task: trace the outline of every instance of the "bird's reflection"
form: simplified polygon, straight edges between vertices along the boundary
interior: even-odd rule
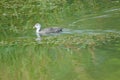
[[[40,44],[42,40],[41,36],[39,34],[39,37],[38,35],[36,39],[35,39],[38,44]]]

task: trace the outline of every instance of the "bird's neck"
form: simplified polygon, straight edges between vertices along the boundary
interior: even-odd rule
[[[40,28],[37,28],[36,31],[36,33],[39,33],[40,32]]]
[[[39,31],[40,33],[40,28],[37,28],[36,30],[36,34],[37,38],[40,38]]]

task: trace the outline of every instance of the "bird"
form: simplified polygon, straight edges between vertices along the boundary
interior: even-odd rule
[[[39,38],[43,35],[45,35],[53,33],[58,33],[62,32],[62,29],[64,28],[58,27],[51,27],[43,29],[41,29],[41,24],[40,23],[36,23],[33,28],[36,28],[36,34],[38,39],[41,39]]]

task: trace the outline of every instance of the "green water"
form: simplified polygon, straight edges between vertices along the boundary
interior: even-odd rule
[[[57,23],[56,22],[52,24],[52,21],[47,21],[47,25],[55,25],[57,24],[61,26],[66,29],[59,35],[42,36],[42,42],[38,42],[34,39],[36,38],[35,31],[36,30],[32,29],[34,20],[30,26],[30,23],[28,28],[28,23],[15,27],[14,25],[12,26],[13,23],[16,24],[20,22],[8,20],[6,21],[11,21],[11,25],[9,27],[6,23],[6,25],[2,25],[6,22],[4,20],[4,22],[0,24],[0,28],[2,33],[0,35],[0,80],[119,80],[120,68],[120,15],[120,8],[118,7],[106,9],[100,11],[100,12],[88,14],[76,15],[75,17],[71,16],[70,18],[64,18],[66,19]],[[46,27],[44,23],[44,20],[42,23],[44,28],[45,27]],[[22,31],[22,28],[25,24],[25,27]]]

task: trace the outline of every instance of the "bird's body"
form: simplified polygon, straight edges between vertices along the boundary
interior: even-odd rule
[[[39,31],[39,34],[47,34],[54,33],[58,33],[62,31],[62,28],[54,27],[50,27],[52,28],[46,28],[42,30]]]
[[[62,28],[56,27],[44,28],[46,29],[41,30],[41,25],[38,23],[36,23],[34,27],[35,29],[36,27],[36,33],[37,37],[40,37],[41,35],[45,35],[53,33],[57,33],[62,32]]]

